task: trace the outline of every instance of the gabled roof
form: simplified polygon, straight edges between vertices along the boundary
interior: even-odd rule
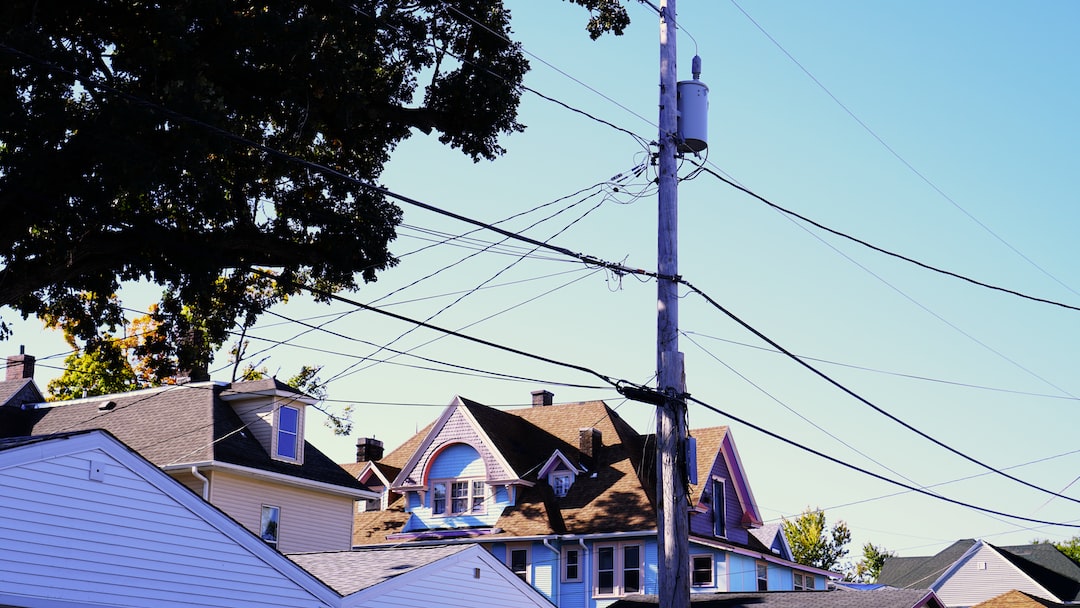
[[[491,536],[530,536],[554,534],[583,534],[654,530],[656,526],[653,503],[655,450],[650,436],[640,435],[602,401],[594,401],[507,410],[498,410],[458,396],[436,421],[379,461],[391,467],[401,467],[398,482],[406,478],[438,437],[442,427],[457,409],[464,413],[478,435],[524,485],[519,487],[516,505],[504,510]],[[586,471],[579,474],[565,497],[556,498],[547,483],[535,483],[540,470],[558,451],[573,465]],[[357,545],[387,542],[383,530],[405,522],[400,501],[395,501],[389,511],[359,513],[354,528],[374,525],[380,532],[354,534]],[[595,427],[601,434],[601,444],[591,460],[580,451],[579,430]]]
[[[896,587],[929,587],[937,584],[956,567],[969,554],[981,547],[988,547],[1040,586],[1064,602],[1080,602],[1080,567],[1050,543],[999,547],[978,540],[966,539],[956,542],[932,557],[887,558],[878,577],[878,582]]]
[[[208,503],[107,432],[92,430],[0,440],[0,471],[4,476],[4,517],[0,525],[0,534],[5,540],[0,565],[6,576],[0,590],[0,605],[40,606],[64,599],[92,598],[101,605],[177,605],[191,602],[218,606],[247,604],[320,608],[336,605],[338,596],[307,572],[290,561],[216,507]],[[72,474],[82,466],[83,475]]]
[[[760,543],[760,547],[754,547],[766,552],[773,552],[785,559],[792,559],[792,552],[785,535],[783,533],[783,527],[781,522],[772,522],[750,530],[751,544],[752,548],[755,543]],[[778,549],[779,553],[774,552],[774,548]]]
[[[689,602],[696,608],[944,608],[942,602],[930,590],[884,589],[854,592],[846,591],[778,591],[747,593],[693,593]],[[644,608],[660,605],[657,596],[631,595],[613,603],[609,608]]]
[[[508,567],[480,546],[473,544],[377,548],[327,553],[294,554],[289,557],[343,596],[341,607],[393,606],[440,605],[439,594],[452,594],[454,605],[553,608],[552,604],[538,591],[511,572]]]
[[[0,408],[6,410],[0,421],[0,437],[27,435],[44,435],[77,430],[100,429],[107,430],[157,466],[167,469],[203,465],[222,464],[339,487],[348,492],[362,492],[367,489],[310,443],[305,442],[303,463],[298,465],[272,459],[252,433],[247,431],[236,412],[222,398],[222,394],[235,395],[248,391],[289,391],[298,398],[308,399],[296,390],[271,380],[225,384],[205,382],[163,387],[68,401],[40,404],[32,409]]]
[[[33,379],[29,378],[0,381],[0,406],[8,405],[19,406],[25,403],[39,402],[45,400]]]
[[[341,595],[347,595],[409,573],[437,561],[468,549],[471,545],[441,545],[402,548],[290,554],[287,557],[328,585]]]
[[[743,512],[743,525],[752,528],[762,525],[762,518],[746,477],[745,471],[727,426],[693,429],[690,434],[696,439],[697,448],[698,483],[689,486],[690,503],[694,505],[700,502],[703,490],[708,487],[708,475],[718,460],[723,459],[729,472]]]

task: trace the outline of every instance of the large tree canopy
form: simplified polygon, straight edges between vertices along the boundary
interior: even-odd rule
[[[375,184],[394,146],[417,128],[479,161],[501,155],[500,136],[522,130],[516,118],[522,78],[529,66],[519,46],[510,41],[510,17],[501,0],[416,0],[149,2],[138,0],[8,0],[0,6],[0,243],[0,304],[26,315],[89,316],[76,336],[89,341],[120,315],[112,296],[124,280],[147,280],[163,286],[177,319],[213,315],[220,320],[210,341],[222,343],[221,328],[253,310],[248,294],[263,288],[248,268],[268,268],[288,278],[299,277],[329,291],[352,289],[396,263],[389,249],[401,211],[377,191],[332,176],[294,159],[325,165],[362,183]],[[569,0],[589,10],[588,32],[594,38],[606,31],[620,33],[629,21],[619,0]],[[293,283],[280,282],[270,303],[290,294]],[[0,338],[8,332],[0,319]]]

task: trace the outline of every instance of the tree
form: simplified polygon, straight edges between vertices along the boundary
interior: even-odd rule
[[[835,568],[848,553],[846,546],[852,537],[850,531],[843,521],[838,522],[831,530],[827,530],[825,514],[819,509],[808,509],[793,520],[783,519],[782,524],[784,533],[792,549],[794,562],[827,570]]]
[[[330,292],[355,289],[397,262],[388,249],[402,214],[375,185],[393,148],[415,131],[438,132],[439,140],[478,161],[503,154],[500,137],[523,130],[516,113],[528,64],[519,46],[510,40],[510,14],[499,0],[399,0],[146,3],[133,0],[38,1],[8,0],[0,6],[0,243],[0,307],[12,307],[24,316],[98,314],[72,326],[77,337],[92,342],[98,328],[121,311],[110,298],[124,281],[148,280],[166,289],[161,308],[167,331],[184,337],[203,329],[220,344],[220,326],[261,307],[250,305],[251,267],[271,268],[279,277],[271,303],[298,291],[298,279]],[[621,33],[629,21],[620,0],[569,0],[589,10],[588,34]],[[181,348],[171,353],[182,367],[205,361],[206,354]],[[92,307],[69,307],[76,294],[93,294]],[[165,345],[202,344],[197,338]],[[0,318],[0,338],[11,332]]]
[[[855,564],[853,569],[845,574],[845,580],[864,583],[868,583],[875,582],[887,558],[892,557],[896,557],[896,553],[868,542],[863,545],[863,557]]]

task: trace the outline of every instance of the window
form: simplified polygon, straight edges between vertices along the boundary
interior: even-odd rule
[[[529,582],[529,550],[527,546],[511,546],[508,546],[508,564],[513,573],[525,582]]]
[[[767,563],[759,561],[756,565],[757,591],[768,591],[768,570]]]
[[[278,411],[278,421],[276,433],[276,455],[281,458],[293,460],[298,460],[300,439],[300,409],[290,406],[281,406]]]
[[[638,544],[621,543],[614,545],[600,545],[596,546],[594,595],[601,596],[616,596],[632,593],[640,593],[643,588],[643,574],[644,570],[642,561],[643,555],[642,545]]]
[[[720,537],[726,537],[726,512],[725,485],[724,480],[714,479],[712,483],[712,497],[711,501],[715,536]]]
[[[814,590],[815,579],[813,575],[796,572],[794,575],[794,590],[798,591],[805,590]]]
[[[433,481],[431,487],[431,507],[433,515],[452,515],[483,514],[486,510],[486,483],[482,480],[473,479],[471,480],[445,480]]]
[[[565,497],[573,481],[573,476],[570,472],[560,471],[559,472],[553,473],[551,477],[551,484],[555,494],[558,497]]]
[[[692,576],[691,581],[693,587],[710,587],[714,586],[714,570],[713,557],[710,555],[696,555],[691,558],[691,572]]]
[[[432,487],[431,504],[432,514],[435,515],[446,514],[446,482],[433,482]]]
[[[562,582],[581,582],[581,551],[577,548],[564,548],[562,552],[562,561],[563,565],[562,578]]]
[[[275,506],[267,506],[262,506],[260,529],[260,537],[269,545],[276,548],[278,544],[280,513],[280,508]]]

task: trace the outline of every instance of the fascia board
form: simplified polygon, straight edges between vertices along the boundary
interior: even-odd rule
[[[749,513],[751,517],[751,522],[759,526],[762,524],[762,519],[750,486],[746,478],[745,471],[729,428],[721,443],[721,450],[728,464],[729,471],[733,469],[737,471],[737,476],[735,488],[745,513]]]
[[[793,568],[801,571],[814,573],[831,578],[839,579],[843,577],[842,573],[832,571],[802,564],[781,558],[771,553],[765,553],[710,540],[698,537],[690,537],[690,543],[725,551]]]
[[[166,471],[189,471],[193,466],[203,470],[229,472],[248,477],[258,478],[279,484],[293,486],[356,499],[375,499],[379,497],[378,493],[368,490],[359,490],[284,474],[217,461],[205,461],[200,462],[172,465],[161,468]]]

